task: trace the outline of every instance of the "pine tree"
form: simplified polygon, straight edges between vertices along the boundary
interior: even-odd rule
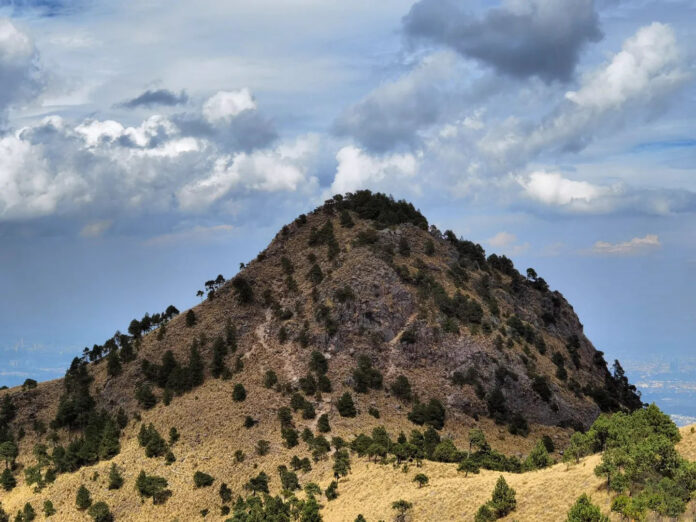
[[[357,413],[352,397],[349,392],[345,392],[338,400],[337,406],[339,413],[342,417],[355,417]]]
[[[270,450],[270,442],[266,440],[258,440],[256,446],[256,453],[260,456],[264,456],[268,454]]]
[[[281,435],[285,442],[286,448],[292,448],[298,445],[298,432],[293,428],[281,428]]]
[[[195,488],[209,487],[213,484],[215,479],[210,475],[206,473],[200,471],[196,471],[193,476]]]
[[[469,458],[465,458],[465,459],[461,461],[458,467],[458,471],[465,471],[465,478],[470,473],[478,474],[480,470],[479,465],[474,460]]]
[[[316,499],[313,495],[309,495],[308,499],[304,502],[300,516],[300,522],[322,522],[323,519],[319,511],[320,507]]]
[[[189,380],[191,387],[195,388],[203,384],[204,380],[204,367],[199,350],[198,349],[197,342],[194,342],[190,349],[188,369],[189,373]]]
[[[278,381],[278,378],[276,373],[272,370],[267,370],[264,377],[264,381],[263,383],[264,387],[269,389],[276,385]]]
[[[171,350],[166,350],[162,356],[162,363],[157,369],[156,381],[158,386],[163,388],[167,386],[172,375],[174,373],[178,370],[179,366],[174,354]]]
[[[496,520],[496,517],[487,504],[483,504],[478,510],[475,515],[474,522],[492,522]]]
[[[469,453],[471,453],[473,446],[481,450],[482,450],[488,446],[484,433],[479,429],[474,428],[469,431]]]
[[[169,406],[170,405],[173,398],[173,393],[171,389],[166,387],[162,395],[162,401],[165,406]]]
[[[219,490],[219,493],[222,503],[225,504],[230,502],[232,498],[232,490],[228,487],[226,483],[222,483]]]
[[[140,323],[137,319],[133,319],[129,325],[128,332],[131,335],[135,338],[139,338],[142,332],[142,329]]]
[[[136,398],[139,404],[145,409],[150,409],[154,407],[157,402],[157,398],[153,393],[151,387],[147,384],[141,384],[136,391]]]
[[[150,424],[150,430],[151,432],[150,437],[145,447],[145,453],[148,458],[159,457],[165,455],[168,450],[167,444],[156,429]]]
[[[600,508],[592,503],[590,498],[586,494],[582,494],[568,512],[566,522],[609,522],[609,518],[601,513]]]
[[[23,511],[22,509],[23,521],[26,522],[32,522],[36,517],[36,513],[34,509],[31,504],[27,502],[24,506]]]
[[[211,367],[211,373],[214,378],[219,378],[223,373],[226,368],[225,363],[225,358],[228,352],[228,348],[222,337],[217,337],[213,345],[213,361]]]
[[[251,491],[254,496],[258,493],[269,493],[268,484],[269,477],[262,471],[257,477],[253,477],[244,485],[245,489]]]
[[[435,247],[433,241],[429,238],[425,246],[425,254],[429,256],[430,256],[434,255],[435,251]]]
[[[0,484],[5,491],[10,491],[15,488],[17,483],[15,478],[9,468],[5,468],[0,476]]]
[[[136,480],[136,484],[135,486],[140,495],[146,497],[153,497],[153,504],[163,504],[171,493],[167,488],[168,484],[167,480],[162,477],[156,476],[155,475],[149,476],[142,469]]]
[[[311,268],[307,275],[308,280],[317,285],[322,281],[324,276],[322,271],[318,264],[315,263]]]
[[[404,522],[406,518],[406,514],[412,507],[412,503],[402,499],[392,502],[392,508],[397,511],[397,515],[396,520],[400,522]]]
[[[241,402],[245,400],[247,395],[246,391],[244,387],[241,383],[237,383],[234,388],[233,391],[233,400],[236,402]]]
[[[398,398],[404,401],[410,401],[412,397],[412,392],[410,383],[407,377],[403,375],[399,375],[391,386],[391,390],[394,395]]]
[[[347,228],[351,228],[355,225],[350,214],[348,210],[344,209],[343,209],[340,214],[340,223],[342,227]]]
[[[327,374],[328,369],[328,362],[325,356],[321,352],[317,351],[312,351],[310,358],[309,369],[315,372],[319,375]]]
[[[103,460],[108,460],[120,453],[120,445],[119,440],[120,432],[115,423],[110,419],[108,419],[105,424],[99,448],[99,458]]]
[[[121,344],[121,350],[119,356],[122,363],[127,363],[135,360],[136,356],[131,343],[126,339],[122,339]]]
[[[334,480],[329,485],[325,491],[325,495],[328,501],[335,500],[338,496],[338,482]]]
[[[324,433],[331,431],[330,423],[329,422],[329,418],[327,414],[322,414],[319,418],[317,423],[317,427],[319,431],[319,432]]]
[[[428,484],[429,480],[429,479],[426,474],[420,473],[416,475],[415,476],[413,480],[413,481],[417,483],[419,488],[423,486]]]
[[[118,411],[116,415],[116,421],[118,426],[122,429],[123,429],[127,426],[128,422],[128,417],[124,409],[121,407]]]
[[[91,506],[92,502],[91,496],[89,490],[82,484],[77,491],[76,500],[76,505],[79,510],[84,510]]]
[[[253,289],[251,285],[247,279],[241,275],[237,275],[232,281],[232,286],[234,287],[238,302],[241,304],[249,304],[253,302],[254,298]]]
[[[120,375],[122,371],[122,367],[119,355],[117,350],[111,350],[107,358],[107,372],[108,376],[114,377]]]
[[[302,411],[302,418],[306,420],[313,419],[316,417],[316,414],[314,406],[308,401],[306,401],[303,406]]]
[[[43,512],[45,517],[48,518],[55,514],[56,513],[56,509],[54,508],[53,503],[49,500],[45,500],[43,506]],[[0,522],[1,522],[1,518],[0,517]]]
[[[92,518],[96,522],[113,522],[113,517],[106,502],[100,501],[90,507],[88,513]]]
[[[5,466],[7,470],[10,466],[10,464],[14,464],[14,462],[18,455],[18,450],[16,445],[11,441],[4,441],[0,446],[0,456],[5,462]]]
[[[278,467],[282,489],[288,491],[293,491],[301,489],[298,478],[296,473],[289,471],[286,466],[282,465]]]
[[[530,470],[541,469],[549,466],[553,464],[553,460],[549,455],[543,440],[539,440],[525,461],[524,465],[525,469]]]
[[[115,463],[110,467],[108,489],[113,490],[117,490],[121,488],[124,482],[123,478],[118,467],[117,467]]]
[[[168,450],[165,455],[165,463],[166,465],[170,465],[176,462],[176,458],[174,454],[171,450]]]
[[[351,468],[350,463],[350,457],[348,451],[344,449],[335,452],[333,456],[334,461],[333,470],[334,476],[337,481],[341,477],[347,476]]]
[[[185,319],[185,323],[187,327],[192,327],[196,324],[196,320],[197,320],[195,312],[191,309],[186,314]]]
[[[509,486],[502,475],[501,475],[497,482],[492,495],[490,506],[493,510],[498,518],[502,518],[514,510],[516,506],[515,490]]]
[[[320,391],[326,393],[332,393],[332,385],[330,379],[325,375],[323,374],[318,376],[317,382],[317,386]]]

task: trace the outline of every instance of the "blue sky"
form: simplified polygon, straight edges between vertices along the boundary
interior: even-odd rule
[[[412,200],[434,224],[481,243],[488,252],[507,253],[521,270],[531,266],[572,302],[591,340],[611,358],[633,361],[689,357],[696,337],[696,117],[694,1],[601,0],[403,1],[270,0],[218,2],[0,1],[0,384],[18,384],[28,377],[41,380],[61,376],[73,355],[127,327],[129,320],[174,304],[181,309],[194,305],[203,282],[221,272],[228,277],[266,245],[280,227],[335,193],[368,188]]]

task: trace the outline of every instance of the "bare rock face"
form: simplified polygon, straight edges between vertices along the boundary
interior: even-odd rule
[[[330,202],[305,218],[285,227],[259,259],[251,263],[242,274],[254,283],[257,294],[273,289],[273,300],[295,311],[291,320],[273,319],[271,330],[285,328],[295,340],[302,330],[311,337],[310,344],[344,361],[366,354],[387,377],[404,374],[421,397],[437,397],[463,415],[492,415],[491,395],[500,393],[504,399],[495,418],[504,422],[516,416],[541,425],[588,426],[602,409],[623,409],[621,387],[608,372],[602,356],[584,335],[581,323],[560,292],[550,291],[543,279],[523,277],[504,256],[485,257],[481,247],[430,227],[417,211],[387,224],[378,219],[363,219],[364,208],[344,199]],[[297,290],[289,292],[286,286],[288,276],[297,281]],[[309,271],[320,269],[322,280],[310,280]],[[279,269],[280,257],[287,258],[285,271]],[[350,217],[351,226],[345,226],[346,214]]]

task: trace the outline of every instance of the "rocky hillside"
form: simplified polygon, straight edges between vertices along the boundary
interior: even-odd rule
[[[505,256],[486,255],[480,246],[434,228],[412,205],[365,191],[336,197],[283,227],[267,248],[228,282],[221,276],[206,283],[201,304],[181,314],[174,308],[133,322],[128,331],[88,350],[73,362],[64,379],[0,391],[0,443],[12,443],[19,450],[12,472],[19,487],[0,493],[0,500],[14,512],[28,502],[51,498],[62,519],[84,520],[87,515],[75,508],[75,491],[82,482],[107,501],[116,519],[159,519],[158,508],[186,520],[208,508],[210,517],[224,512],[217,489],[193,488],[192,474],[199,469],[228,484],[235,497],[249,495],[249,479],[263,471],[270,477],[270,491],[280,491],[284,473],[277,471],[295,455],[313,460],[301,482],[315,481],[325,488],[335,469],[328,455],[337,453],[335,444],[322,452],[308,435],[323,433],[349,441],[382,425],[391,436],[429,429],[439,440],[451,439],[456,447],[466,448],[470,428],[481,428],[492,448],[517,459],[505,468],[518,466],[543,434],[561,449],[574,429],[587,428],[602,411],[634,410],[642,404],[617,363],[610,374],[602,354],[592,346],[570,304],[531,269],[522,276]],[[166,478],[172,499],[164,498],[165,507],[139,501],[132,489],[140,470]],[[142,433],[143,422],[165,436],[174,427],[180,439],[166,442],[148,459]],[[112,462],[123,467],[124,491],[108,488],[107,475]],[[418,458],[434,456],[427,449]]]

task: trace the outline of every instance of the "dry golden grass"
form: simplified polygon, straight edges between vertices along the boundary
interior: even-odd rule
[[[680,429],[680,433],[682,438],[676,447],[680,454],[685,458],[692,461],[696,460],[696,425],[690,425]]]
[[[195,453],[187,453],[178,447],[178,460],[173,466],[165,466],[161,459],[145,459],[131,432],[130,442],[113,461],[125,469],[126,484],[120,491],[109,491],[106,484],[110,462],[86,468],[74,474],[59,476],[58,481],[36,495],[25,485],[2,497],[4,508],[11,514],[30,501],[38,509],[45,499],[51,499],[58,510],[57,520],[82,521],[90,518],[75,508],[75,492],[83,482],[90,490],[95,501],[104,500],[111,506],[116,520],[193,520],[199,518],[201,509],[210,508],[209,520],[218,520],[219,499],[217,492],[221,480],[227,481],[235,493],[242,493],[241,486],[246,477],[264,470],[272,477],[272,492],[277,493],[279,486],[275,469],[278,464],[285,463],[292,452],[275,447],[271,455],[261,458],[250,455],[248,461],[242,464],[232,464],[231,450],[211,440],[202,440]],[[410,466],[407,472],[354,457],[350,476],[340,480],[338,500],[323,503],[322,515],[327,522],[352,522],[359,512],[370,521],[393,520],[392,502],[401,498],[413,503],[411,521],[442,521],[471,520],[479,506],[488,500],[500,473],[488,471],[466,477],[457,471],[454,464],[424,462],[421,468]],[[517,493],[518,506],[507,519],[525,521],[563,521],[569,508],[582,493],[588,493],[607,515],[611,499],[604,488],[603,481],[593,474],[600,456],[592,456],[573,466],[558,464],[548,469],[522,474],[501,473]],[[140,469],[167,477],[174,494],[164,506],[153,506],[149,500],[142,504],[132,486]],[[325,488],[331,480],[330,460],[318,464],[313,471],[300,477],[303,483],[315,481]],[[195,469],[211,472],[218,479],[212,488],[194,489],[192,478]],[[412,481],[416,473],[424,473],[430,478],[430,485],[420,488]],[[90,480],[96,471],[100,475],[96,481]]]
[[[570,508],[581,494],[587,493],[604,513],[609,515],[612,496],[607,493],[604,480],[593,473],[601,458],[598,454],[584,459],[576,465],[557,464],[547,469],[522,474],[502,473],[486,471],[467,477],[456,471],[456,465],[428,462],[424,462],[421,469],[411,465],[406,473],[392,467],[360,461],[355,463],[350,476],[341,481],[338,499],[326,503],[322,513],[327,522],[342,522],[353,521],[359,512],[369,520],[391,520],[394,516],[392,501],[403,499],[413,503],[412,521],[472,521],[479,506],[489,500],[497,479],[502,474],[510,486],[516,490],[517,509],[504,520],[535,521],[563,521]],[[681,454],[690,461],[696,458],[696,430],[687,426],[681,429],[682,440],[677,447]],[[421,488],[412,481],[416,473],[425,473],[430,479],[429,485]],[[694,507],[692,503],[681,520],[694,520]],[[617,521],[622,519],[614,515],[609,518]]]
[[[361,462],[354,466],[351,475],[342,481],[339,488],[340,496],[336,500],[326,503],[322,512],[327,522],[353,521],[359,512],[369,520],[392,520],[395,515],[391,505],[394,500],[405,499],[413,504],[412,521],[444,521],[473,520],[476,510],[489,499],[500,473],[487,471],[465,478],[463,473],[456,472],[456,465],[431,462],[425,462],[421,468],[410,466],[407,473],[393,467]],[[580,465],[567,468],[563,463],[544,470],[522,474],[502,473],[509,485],[516,490],[518,503],[517,508],[508,518],[512,520],[551,521],[563,520],[569,508],[584,491],[591,494],[594,501],[608,511],[609,499],[605,491],[601,489],[601,479],[594,476],[593,469],[600,457],[594,456],[584,460]],[[429,485],[419,488],[412,478],[418,473],[425,473],[430,479]]]
[[[153,423],[165,438],[173,425],[180,431],[181,439],[173,448],[178,461],[168,467],[162,459],[147,459],[136,441],[140,423],[132,421],[123,433],[121,453],[111,461],[84,468],[73,474],[59,475],[55,483],[35,494],[32,487],[22,485],[9,493],[0,492],[0,500],[7,511],[13,514],[28,501],[38,510],[47,498],[53,502],[60,520],[89,520],[88,516],[74,507],[77,488],[84,483],[92,494],[94,501],[103,500],[109,504],[117,520],[200,519],[200,510],[210,509],[209,519],[216,519],[220,505],[218,490],[221,482],[226,482],[235,494],[247,495],[242,486],[252,476],[264,470],[271,478],[272,493],[280,490],[277,465],[288,464],[292,455],[311,456],[305,443],[289,450],[283,446],[276,417],[278,408],[287,404],[288,398],[259,386],[257,364],[264,364],[259,360],[249,360],[249,371],[233,381],[209,380],[201,387],[175,400],[168,408],[161,404],[142,414],[142,423]],[[316,414],[326,411],[330,415],[332,430],[327,436],[341,436],[349,440],[358,432],[370,432],[373,427],[386,425],[393,437],[401,430],[407,433],[415,426],[406,420],[406,411],[394,410],[392,401],[383,392],[363,396],[355,395],[357,407],[364,412],[355,419],[339,417],[330,401],[337,394],[324,394],[325,401]],[[345,502],[361,505],[363,496],[373,497],[369,504],[377,510],[383,503],[388,513],[393,497],[380,494],[380,487],[364,479],[381,480],[396,487],[404,481],[406,490],[410,490],[413,472],[406,476],[388,466],[378,466],[353,456],[353,474],[341,481],[338,501],[325,503],[327,520],[341,520],[341,514],[334,515],[334,509],[352,509]],[[418,493],[435,495],[439,502],[449,502],[449,492],[468,484],[478,484],[487,474],[464,480],[453,465],[426,463],[424,468],[429,475],[434,471],[433,486]],[[141,469],[166,478],[174,494],[164,506],[153,506],[151,501],[141,502],[134,488],[135,479]],[[525,439],[512,436],[486,419],[479,425],[487,431],[492,445],[501,451],[526,453],[542,433],[555,433],[552,428],[536,427],[533,435]],[[302,485],[313,480],[325,489],[332,479],[331,458],[313,465],[313,471],[299,476]],[[118,491],[107,490],[108,472],[112,462],[124,470],[125,485]],[[213,475],[217,480],[211,488],[194,489],[193,476],[196,469]],[[459,422],[444,429],[462,448],[469,428]],[[241,381],[249,391],[247,400],[238,404],[231,400],[232,386]],[[255,455],[254,446],[259,439],[270,440],[271,454],[262,457]],[[31,441],[23,440],[21,464],[31,465]],[[241,424],[247,414],[260,421],[256,427],[246,430]],[[364,413],[369,405],[374,405],[383,412],[379,420]],[[313,427],[314,421],[304,420],[296,413],[296,428]],[[236,463],[232,455],[239,448],[247,455],[243,463]],[[352,501],[354,488],[364,485],[362,492]],[[368,510],[363,514],[371,520],[379,516]],[[490,493],[486,482],[481,491],[482,498]],[[99,477],[92,481],[95,471]]]
[[[220,520],[218,489],[221,482],[227,482],[235,494],[244,494],[243,485],[249,477],[264,471],[270,476],[272,493],[279,493],[277,466],[288,462],[292,455],[307,456],[305,444],[289,450],[282,446],[276,425],[263,416],[259,426],[249,430],[240,427],[244,415],[253,413],[250,402],[234,403],[229,400],[231,383],[211,381],[197,391],[177,400],[177,408],[159,406],[143,415],[143,422],[153,422],[164,436],[172,425],[180,428],[182,438],[174,448],[178,461],[169,467],[160,459],[146,459],[136,437],[139,424],[131,423],[125,431],[123,451],[111,461],[84,468],[73,474],[60,475],[55,483],[38,493],[23,485],[8,493],[2,492],[0,499],[8,513],[14,513],[28,501],[38,510],[46,499],[50,499],[58,511],[55,520],[78,521],[90,520],[88,516],[75,508],[75,494],[80,484],[86,484],[95,501],[104,500],[110,505],[117,520],[200,520],[200,510],[209,509],[208,520]],[[370,521],[393,520],[392,502],[401,498],[413,503],[411,521],[439,521],[472,520],[475,512],[489,497],[500,473],[488,471],[466,477],[452,464],[425,462],[421,468],[411,465],[407,472],[353,456],[351,474],[340,481],[338,500],[323,501],[322,514],[326,521],[352,522],[359,512]],[[600,456],[592,456],[571,467],[561,463],[544,470],[522,474],[501,473],[517,493],[518,507],[507,519],[525,521],[563,521],[569,508],[582,493],[587,493],[608,515],[611,498],[606,492],[602,480],[593,474]],[[135,478],[141,469],[167,478],[174,494],[164,506],[153,506],[149,499],[142,504],[134,488]],[[331,460],[327,459],[315,465],[310,473],[299,475],[303,484],[314,480],[324,489],[332,479]],[[124,470],[125,484],[120,491],[107,490],[108,471],[112,461]],[[678,449],[687,459],[696,454],[696,434],[686,427]],[[346,436],[354,431],[361,420],[334,418],[332,434]],[[196,469],[212,474],[217,480],[211,488],[194,489],[192,477]],[[260,437],[272,441],[272,452],[264,457],[255,456],[252,448]],[[412,481],[416,473],[424,473],[430,478],[430,485],[420,488]],[[248,456],[243,463],[235,463],[232,455],[237,448],[243,448]],[[383,421],[363,419],[360,428],[364,430]],[[276,395],[274,392],[249,384],[254,393]],[[218,414],[213,420],[204,412],[203,403],[211,407]],[[296,419],[299,428],[310,422]]]

